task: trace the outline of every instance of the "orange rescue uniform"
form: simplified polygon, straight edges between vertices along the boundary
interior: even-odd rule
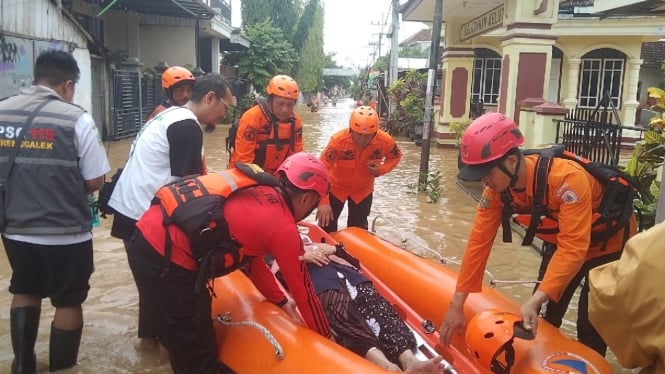
[[[402,156],[402,152],[392,137],[387,133],[381,130],[378,131],[367,147],[360,149],[354,142],[351,135],[351,130],[347,128],[333,134],[328,144],[322,153],[321,160],[329,171],[331,182],[331,194],[341,201],[345,201],[350,197],[355,203],[359,203],[373,192],[375,177],[369,173],[366,167],[370,162],[379,162],[379,176],[386,174],[397,166]],[[320,203],[327,204],[326,198]]]
[[[619,251],[623,248],[624,230],[620,230],[608,240],[605,249],[601,251],[602,243],[591,245],[591,235],[592,213],[598,210],[604,191],[604,186],[574,161],[553,157],[551,170],[548,175],[548,204],[546,208],[550,216],[558,221],[557,247],[538,290],[546,293],[550,300],[558,302],[569,283],[585,262],[591,259]],[[480,292],[485,268],[495,236],[501,223],[502,209],[501,194],[486,187],[479,203],[457,281],[457,291],[466,293]],[[535,168],[538,155],[525,156],[526,176],[526,189],[522,192],[511,189],[510,192],[516,213],[530,213],[533,208],[534,193],[533,182],[536,173]],[[636,233],[636,224],[634,214],[630,220],[630,237]]]
[[[230,158],[230,166],[237,162],[254,163],[259,165],[265,170],[274,174],[279,166],[289,155],[303,151],[304,147],[301,116],[294,113],[293,135],[292,131],[292,124],[288,122],[279,122],[277,131],[281,144],[281,150],[274,145],[275,134],[273,126],[263,113],[261,107],[257,104],[248,109],[242,116],[239,122],[233,153]],[[293,148],[290,144],[293,136]]]

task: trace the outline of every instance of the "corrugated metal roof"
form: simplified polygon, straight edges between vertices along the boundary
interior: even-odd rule
[[[112,9],[117,9],[130,10],[138,13],[156,15],[190,18],[211,19],[217,12],[199,0],[118,0]]]
[[[427,29],[423,29],[417,32],[406,39],[399,44],[405,45],[412,44],[410,43],[425,42],[430,42],[432,39],[432,30],[428,28]]]
[[[641,49],[641,53],[640,58],[643,59],[643,65],[645,66],[660,67],[665,59],[665,41],[661,41],[657,42],[651,42],[643,43]]]

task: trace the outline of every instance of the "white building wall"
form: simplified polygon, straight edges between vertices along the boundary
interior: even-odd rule
[[[646,102],[647,96],[647,89],[650,87],[659,87],[665,80],[665,72],[655,67],[647,67],[649,68],[643,66],[640,71],[639,80],[641,82],[640,93],[640,102]]]
[[[196,66],[195,43],[195,31],[193,27],[183,26],[147,25],[141,25],[139,34],[141,49],[139,58],[141,62],[145,64],[143,68],[152,67],[160,61],[164,61],[170,66],[184,66],[188,64],[192,66]]]
[[[91,59],[89,51],[87,49],[77,48],[72,53],[78,64],[81,71],[80,78],[77,84],[73,102],[83,108],[90,113],[92,112],[92,86],[91,79],[92,81],[90,65],[91,67]],[[84,66],[88,68],[83,69]]]
[[[59,8],[51,1],[47,0],[0,0],[0,31],[13,33],[26,36],[30,36],[35,39],[54,40],[58,40],[76,43],[80,47],[86,47],[86,40],[75,25],[68,20],[61,12]]]
[[[21,88],[29,86],[32,82],[33,66],[36,58],[43,50],[52,49],[72,51],[81,71],[81,77],[90,77],[91,72],[90,57],[85,36],[71,20],[62,14],[61,10],[51,0],[34,0],[28,1],[6,0],[0,0],[0,48],[4,53],[0,54],[0,97],[17,94]],[[78,95],[76,103],[89,110],[90,104],[90,88]]]

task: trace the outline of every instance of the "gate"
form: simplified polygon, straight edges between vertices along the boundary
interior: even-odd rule
[[[564,144],[566,150],[593,161],[617,166],[619,159],[619,155],[622,143],[622,130],[635,128],[621,126],[619,115],[607,92],[604,98],[595,109],[578,108],[569,112],[563,120],[554,120],[557,124],[557,136],[555,142]]]
[[[112,124],[105,140],[115,140],[127,137],[133,136],[138,132],[148,116],[152,113],[157,104],[164,100],[165,96],[161,87],[161,73],[156,73],[151,76],[142,74],[139,70],[130,70],[114,69],[111,71],[112,97]]]
[[[135,135],[141,127],[143,118],[141,102],[142,97],[141,92],[141,75],[139,71],[134,70],[130,71],[113,69],[111,74],[112,92],[112,124],[107,138],[114,140]]]

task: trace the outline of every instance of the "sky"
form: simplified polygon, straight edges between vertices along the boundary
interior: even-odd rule
[[[322,0],[325,12],[324,27],[324,53],[336,52],[337,65],[351,67],[365,67],[379,56],[371,57],[371,52],[378,52],[378,46],[371,46],[370,43],[379,43],[379,33],[387,33],[392,20],[391,7],[392,0]],[[397,38],[401,42],[421,29],[428,28],[425,24],[418,22],[401,22]],[[231,0],[233,9],[233,26],[240,26],[240,0]],[[381,39],[381,55],[386,55],[389,50],[390,39],[384,36]]]
[[[379,43],[379,33],[387,33],[392,21],[391,6],[392,0],[323,0],[325,16],[324,23],[324,53],[335,52],[338,65],[352,67],[363,67],[374,61],[379,56],[369,56],[373,52],[378,52],[378,46],[373,46],[369,43]],[[425,24],[418,22],[401,22],[399,27],[398,38],[400,42],[422,29],[427,28]],[[390,47],[390,39],[384,36],[381,39],[381,55],[386,55]]]

